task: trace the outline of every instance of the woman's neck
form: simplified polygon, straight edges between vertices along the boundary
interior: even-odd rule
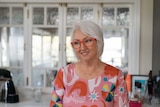
[[[98,59],[94,59],[96,60],[88,61],[79,61],[78,64],[79,66],[87,68],[92,68],[96,67],[96,66],[101,64],[102,62]]]
[[[78,75],[79,76],[83,78],[90,79],[96,77],[96,76],[101,74],[101,72],[103,72],[105,65],[105,64],[98,59],[99,60],[95,60],[91,62],[85,62],[81,61],[77,63],[76,64],[76,72]]]

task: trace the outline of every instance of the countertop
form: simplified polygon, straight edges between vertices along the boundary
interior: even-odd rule
[[[40,102],[36,102],[34,98],[30,99],[22,99],[17,103],[10,103],[0,102],[0,107],[49,107],[49,103],[51,96],[48,94],[46,94],[41,97],[41,101]]]
[[[41,97],[41,101],[40,102],[36,102],[34,98],[35,97],[28,99],[22,99],[17,103],[10,103],[0,102],[0,107],[49,107],[49,103],[51,96],[52,95],[47,94],[43,94]],[[142,107],[160,107],[160,104],[151,105],[147,104],[143,104]]]

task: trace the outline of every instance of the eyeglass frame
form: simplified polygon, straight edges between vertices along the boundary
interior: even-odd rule
[[[73,44],[74,44],[74,41],[71,42],[72,47],[75,49],[79,49],[79,47],[80,49],[82,42],[84,46],[88,47],[93,45],[93,42],[92,44],[88,46],[85,44],[85,40],[89,39],[90,40],[95,40],[91,42],[97,41],[97,39],[95,38],[85,38],[82,40],[75,40],[75,42],[79,42],[80,43],[78,48],[75,48]]]

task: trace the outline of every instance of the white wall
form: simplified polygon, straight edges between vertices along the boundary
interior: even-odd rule
[[[148,75],[149,70],[153,69],[152,68],[152,40],[153,32],[152,34],[153,30],[153,0],[141,0],[141,14],[140,23],[141,21],[140,26],[140,67],[139,65],[140,69],[140,74],[146,74]]]

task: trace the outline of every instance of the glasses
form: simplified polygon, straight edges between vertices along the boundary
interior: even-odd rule
[[[84,43],[82,44],[88,47],[94,44],[92,43],[97,40],[94,38],[85,38],[85,39],[81,41],[79,40],[75,40],[71,42],[72,47],[76,49],[80,48],[81,47],[81,43]]]

